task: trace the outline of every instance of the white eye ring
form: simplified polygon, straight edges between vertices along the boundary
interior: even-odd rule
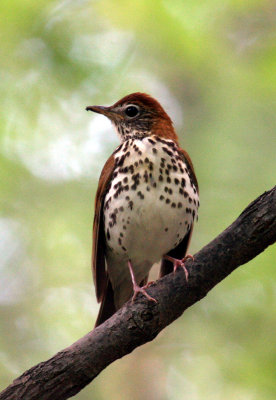
[[[137,116],[138,115],[139,115],[140,110],[138,106],[133,104],[129,104],[125,107],[124,111],[125,115],[129,118],[133,118]]]

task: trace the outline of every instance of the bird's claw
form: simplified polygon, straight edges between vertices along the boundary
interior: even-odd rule
[[[155,301],[153,302],[157,303],[157,300],[149,295],[146,291],[145,288],[147,288],[147,285],[143,287],[139,287],[138,285],[133,286],[134,294],[132,298],[132,303],[133,303],[139,293],[140,293],[146,297],[149,301]]]
[[[163,257],[166,259],[167,259],[173,263],[173,272],[175,273],[178,268],[181,267],[182,267],[185,273],[185,277],[187,282],[188,282],[189,273],[185,265],[185,260],[186,262],[189,258],[190,259],[193,261],[194,261],[194,257],[192,255],[188,254],[182,259],[176,259],[167,255]]]

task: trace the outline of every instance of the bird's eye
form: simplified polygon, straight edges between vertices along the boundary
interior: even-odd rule
[[[128,105],[124,111],[127,116],[131,118],[136,117],[139,113],[139,108],[137,106],[133,105],[129,105],[129,107]]]

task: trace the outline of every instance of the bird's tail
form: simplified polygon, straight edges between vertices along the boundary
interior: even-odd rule
[[[112,286],[110,280],[108,279],[107,285],[101,304],[97,319],[95,324],[95,328],[101,324],[113,315],[116,311],[116,309],[114,301],[114,294]]]

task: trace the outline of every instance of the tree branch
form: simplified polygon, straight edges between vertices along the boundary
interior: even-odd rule
[[[159,332],[176,319],[189,307],[204,297],[217,284],[238,267],[255,257],[267,247],[276,241],[276,186],[252,202],[234,222],[216,238],[196,254],[194,262],[188,261],[186,266],[189,271],[189,280],[187,284],[184,272],[180,269],[174,274],[167,275],[148,289],[149,294],[157,299],[158,303],[149,302],[140,295],[132,305],[130,301],[108,320],[104,323],[67,348],[58,353],[54,357],[31,368],[18,378],[0,394],[0,400],[31,400],[35,399],[46,400],[62,400],[73,396],[94,379],[104,368],[117,359],[129,353],[137,347],[155,338]]]

